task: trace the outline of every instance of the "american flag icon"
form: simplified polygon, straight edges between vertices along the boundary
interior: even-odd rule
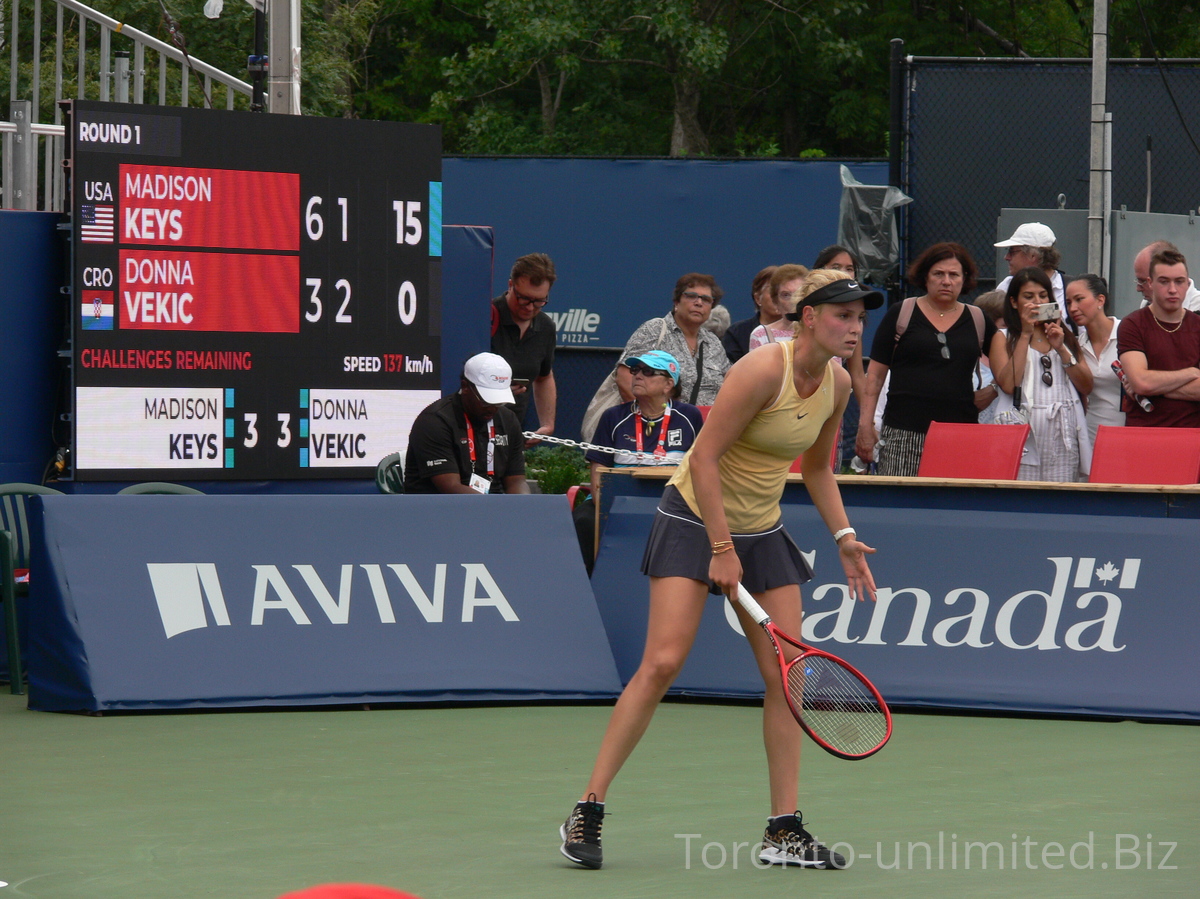
[[[83,242],[110,243],[114,242],[114,207],[110,205],[85,205],[81,206],[81,238]]]

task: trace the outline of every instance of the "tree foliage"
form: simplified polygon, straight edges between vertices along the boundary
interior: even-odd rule
[[[902,38],[908,55],[1089,57],[1092,7],[1081,0],[1051,0],[1027,5],[1005,0],[302,0],[302,103],[305,113],[442,124],[446,151],[496,154],[877,156],[886,153],[890,39]],[[1200,57],[1200,8],[1194,0],[1171,5],[1138,0],[1113,0],[1110,11],[1111,57]],[[220,20],[204,19],[201,0],[166,0],[194,56],[248,80],[244,67],[254,39],[251,7],[229,0]],[[158,0],[94,0],[98,10],[168,41]],[[53,30],[43,40],[43,83],[53,50]],[[193,78],[191,103],[202,102]]]

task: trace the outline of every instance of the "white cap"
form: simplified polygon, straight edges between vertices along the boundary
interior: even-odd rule
[[[511,389],[512,373],[511,367],[505,359],[498,355],[490,353],[481,353],[469,358],[464,367],[464,377],[475,386],[482,400],[489,405],[500,405],[516,402]]]
[[[1039,222],[1021,224],[1009,239],[995,243],[994,247],[1026,246],[1044,248],[1053,246],[1056,240],[1054,232],[1047,226]]]

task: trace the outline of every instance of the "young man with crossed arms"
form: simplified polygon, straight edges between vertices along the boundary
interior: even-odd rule
[[[1153,399],[1153,410],[1147,413],[1135,403],[1125,402],[1127,426],[1200,427],[1200,315],[1189,311],[1183,305],[1190,282],[1186,260],[1177,249],[1162,249],[1152,255],[1149,266],[1150,304],[1122,319],[1118,335],[1118,355],[1133,391]]]

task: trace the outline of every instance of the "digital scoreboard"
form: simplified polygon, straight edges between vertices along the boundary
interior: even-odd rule
[[[73,472],[80,480],[328,478],[368,476],[382,457],[405,446],[414,416],[440,395],[441,138],[434,126],[75,101],[69,119],[72,233]]]

